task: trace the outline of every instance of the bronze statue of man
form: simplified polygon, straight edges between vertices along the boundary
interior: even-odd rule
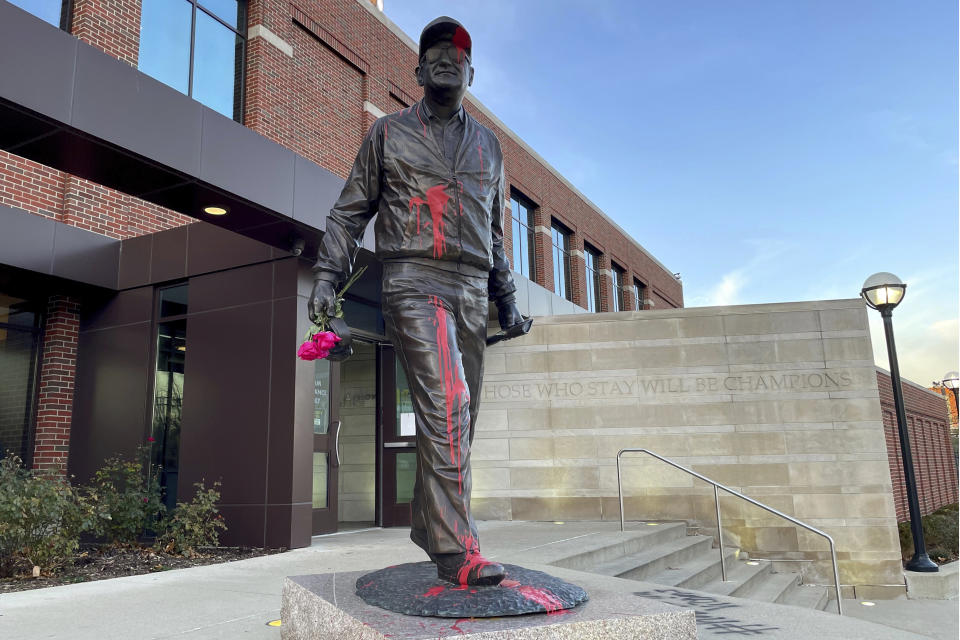
[[[450,17],[440,17],[428,24],[420,35],[417,80],[424,91],[423,100],[401,111],[379,118],[367,133],[339,199],[331,211],[314,271],[315,282],[308,309],[312,320],[322,311],[333,313],[335,286],[350,274],[361,237],[370,219],[379,212],[375,227],[377,258],[383,262],[382,307],[387,331],[408,380],[416,419],[418,464],[414,491],[411,539],[431,556],[441,579],[460,584],[498,584],[504,576],[503,567],[480,556],[477,529],[470,512],[471,480],[470,454],[479,406],[489,298],[497,304],[500,327],[507,330],[523,321],[514,299],[515,286],[503,248],[504,172],[502,150],[495,134],[468,114],[460,103],[475,74],[471,64],[472,40],[462,25]]]

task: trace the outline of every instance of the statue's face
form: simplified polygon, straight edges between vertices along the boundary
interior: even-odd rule
[[[465,50],[456,46],[450,37],[437,42],[424,52],[416,71],[419,84],[429,92],[437,91],[446,93],[453,92],[462,96],[472,83],[474,71],[470,63],[469,57]]]

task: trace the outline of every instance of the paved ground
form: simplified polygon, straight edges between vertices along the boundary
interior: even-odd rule
[[[426,559],[407,539],[407,529],[377,529],[316,538],[311,548],[224,564],[0,595],[0,638],[23,640],[58,638],[73,640],[249,639],[279,640],[279,630],[266,624],[279,617],[282,579],[288,575],[355,571]],[[721,599],[735,606],[713,611],[698,591],[663,595],[671,604],[697,609],[703,619],[698,628],[700,638],[758,636],[772,640],[815,637],[819,640],[867,638],[871,640],[925,637],[952,640],[958,638],[957,601],[878,601],[874,607],[865,607],[854,601],[844,602],[848,615],[841,619],[834,614],[736,599]],[[525,552],[563,540],[616,529],[617,523],[548,523],[486,522],[479,523],[485,556],[523,565]],[[604,581],[603,588],[632,594],[655,592],[657,585],[612,578],[582,576],[584,582]],[[576,572],[556,570],[561,577],[575,582]]]

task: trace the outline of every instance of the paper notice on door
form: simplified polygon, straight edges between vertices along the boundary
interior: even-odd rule
[[[400,413],[400,437],[415,436],[416,434],[415,419],[414,413],[410,412],[411,413]]]

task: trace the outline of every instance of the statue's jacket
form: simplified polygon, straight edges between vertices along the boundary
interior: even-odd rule
[[[514,292],[515,286],[503,248],[504,171],[501,147],[494,133],[465,112],[463,131],[452,170],[428,125],[422,102],[378,119],[365,137],[342,192],[327,219],[326,230],[314,269],[316,277],[339,283],[349,273],[364,231],[371,218],[379,213],[375,225],[376,255],[381,261],[418,262],[444,269],[488,278],[489,295],[493,300]]]

